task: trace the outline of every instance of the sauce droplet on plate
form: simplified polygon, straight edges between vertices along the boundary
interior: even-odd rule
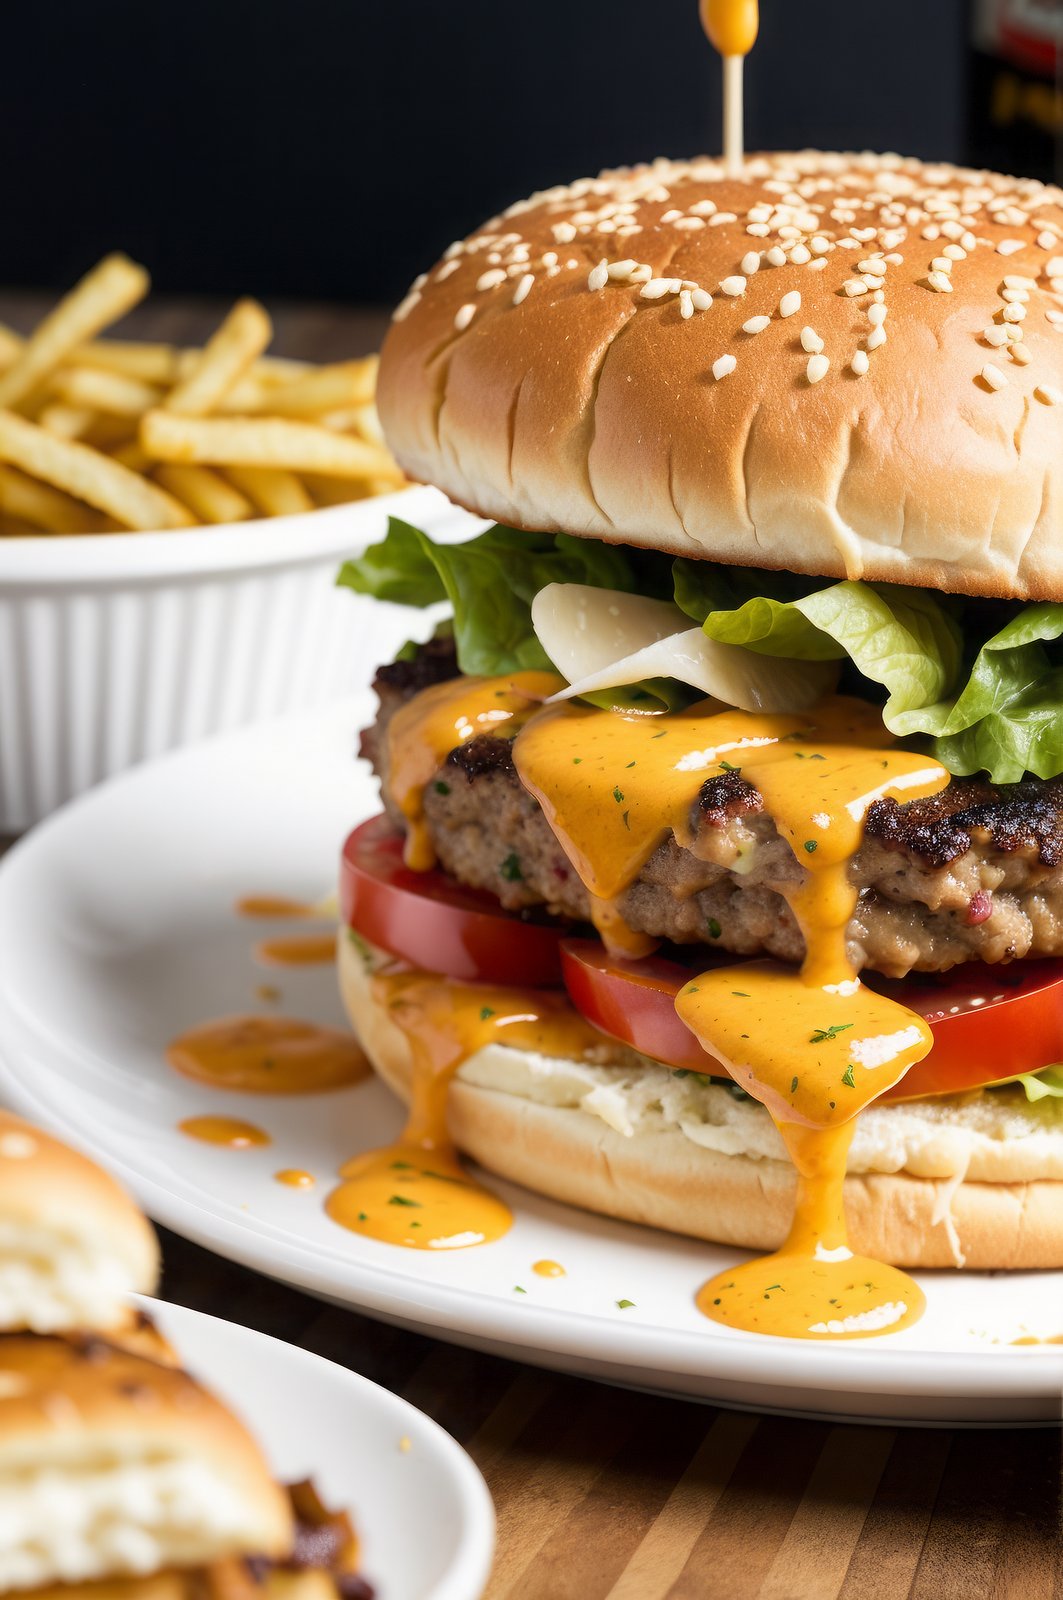
[[[182,1034],[167,1047],[166,1058],[171,1067],[184,1075],[220,1088],[258,1093],[291,1094],[323,1092],[356,1083],[367,1076],[371,1068],[362,1048],[350,1034],[304,1021],[280,1017],[247,1015],[225,1018],[203,1024]]]
[[[264,940],[254,946],[253,956],[258,962],[268,965],[293,967],[313,965],[329,965],[335,960],[337,939],[334,933]]]
[[[294,1188],[307,1189],[313,1187],[316,1182],[314,1175],[304,1170],[298,1169],[282,1169],[274,1174],[275,1181],[283,1185]]]
[[[323,919],[326,914],[320,905],[277,896],[252,896],[241,897],[235,902],[234,909],[237,915],[254,920]]]
[[[559,1263],[552,1260],[544,1259],[534,1263],[532,1269],[538,1276],[548,1278],[556,1278],[566,1276],[566,1269]]]
[[[179,1131],[190,1137],[210,1144],[237,1149],[267,1146],[272,1142],[270,1135],[253,1124],[240,1119],[209,1115],[203,1115],[183,1119],[178,1125]]]

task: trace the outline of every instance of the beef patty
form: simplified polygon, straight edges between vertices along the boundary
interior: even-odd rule
[[[861,894],[849,930],[849,951],[856,965],[898,978],[911,970],[940,971],[969,960],[993,962],[1063,953],[1063,780],[1029,779],[999,788],[978,779],[955,779],[935,797],[902,804],[890,799],[873,803],[866,820],[864,841],[850,869]],[[800,962],[804,939],[779,889],[806,874],[752,786],[733,771],[706,779],[692,807],[697,854],[670,838],[656,849],[618,905],[628,926],[653,937]],[[460,882],[492,891],[509,910],[541,906],[577,921],[589,918],[588,895],[536,802],[518,779],[508,739],[480,736],[451,751],[425,794],[425,820],[442,866]],[[451,644],[442,639],[421,647],[414,657],[379,669],[374,685],[381,704],[377,720],[362,736],[362,750],[380,777],[385,805],[398,823],[402,820],[388,791],[385,729],[396,709],[420,690],[458,674]]]

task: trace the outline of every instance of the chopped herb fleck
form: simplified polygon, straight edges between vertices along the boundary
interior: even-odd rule
[[[514,1285],[513,1292],[523,1294],[527,1293],[526,1289],[519,1285]]]
[[[631,1308],[635,1308],[635,1302],[625,1298],[616,1301],[617,1308],[621,1310]]]
[[[666,729],[651,737],[655,740],[665,736],[666,736],[668,730]]]
[[[625,797],[617,784],[612,791],[614,800],[618,804],[622,804]]]
[[[485,1021],[496,1014],[495,1013],[494,1009],[486,1005],[480,1008],[480,1020]]]
[[[691,1070],[689,1069],[672,1069],[672,1077],[679,1079],[684,1079],[692,1075]]]
[[[799,1082],[798,1076],[793,1076],[791,1083],[791,1094],[796,1093]]]
[[[401,1195],[393,1194],[389,1199],[388,1203],[391,1205],[413,1208],[422,1208],[422,1203]]]
[[[804,843],[804,848],[807,853],[812,854],[818,849],[818,842],[814,840],[806,840]]]
[[[829,1042],[834,1039],[839,1033],[853,1027],[853,1023],[829,1025],[826,1029],[815,1029],[808,1042],[813,1043]]]
[[[689,984],[685,992],[691,995],[699,993],[699,986],[694,984]]]
[[[707,919],[707,929],[711,938],[716,939],[720,938],[722,930],[721,925],[716,918],[711,917]]]
[[[630,831],[629,810],[625,810],[622,814],[622,819],[625,827]]]
[[[368,1220],[368,1215],[365,1211],[358,1212],[358,1222],[364,1222]]]
[[[826,759],[821,753],[808,753],[796,750],[795,755],[799,759],[819,760],[822,761]]]
[[[503,879],[510,882],[524,881],[519,858],[515,852],[511,852],[501,863],[498,870]]]
[[[851,1062],[847,1067],[842,1079],[843,1084],[849,1087],[855,1087],[854,1065]]]
[[[421,1228],[422,1224],[420,1220],[413,1219],[409,1225],[411,1229],[417,1228]]]
[[[734,996],[744,998],[749,998],[751,997],[747,992],[739,991],[731,991]]]
[[[393,1170],[397,1170],[408,1171],[413,1170],[412,1164],[404,1161],[394,1161],[389,1164]]]
[[[829,1103],[829,1107],[831,1110],[836,1109],[836,1102],[832,1100]]]
[[[718,1306],[722,1303],[721,1298],[716,1298],[712,1301],[714,1305]]]
[[[442,796],[450,795],[450,785],[441,780],[436,780],[433,785],[434,792]]]
[[[572,764],[581,764],[582,758],[577,757],[573,759]]]
[[[637,764],[635,759],[626,764],[625,770],[628,770],[632,768]]]

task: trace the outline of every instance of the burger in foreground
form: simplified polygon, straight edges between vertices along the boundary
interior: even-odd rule
[[[405,471],[500,524],[462,546],[437,547],[402,523],[342,575],[354,589],[415,606],[450,600],[454,621],[377,676],[381,715],[365,737],[389,815],[356,831],[344,851],[342,984],[349,1011],[379,1071],[413,1101],[402,1147],[352,1164],[329,1209],[347,1225],[407,1244],[471,1244],[506,1225],[460,1169],[446,1133],[489,1169],[590,1209],[780,1254],[734,1269],[701,1292],[707,1314],[742,1328],[810,1335],[857,1335],[903,1327],[921,1312],[921,1291],[886,1263],[1041,1268],[1063,1264],[1063,494],[1063,194],[1040,184],[894,158],[807,153],[751,159],[740,182],[711,162],[661,163],[533,196],[449,251],[400,306],[382,356],[378,403],[390,446]]]

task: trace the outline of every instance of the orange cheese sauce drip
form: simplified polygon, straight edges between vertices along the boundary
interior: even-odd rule
[[[387,763],[389,787],[407,823],[406,862],[414,870],[427,870],[435,865],[435,853],[424,823],[424,792],[449,752],[481,734],[512,735],[539,709],[542,701],[562,687],[565,680],[550,672],[527,671],[496,679],[456,678],[424,690],[396,712],[390,722],[387,735]]]
[[[199,1141],[235,1149],[267,1146],[272,1142],[270,1135],[250,1122],[235,1118],[207,1115],[186,1118],[178,1124],[179,1131]]]
[[[506,1233],[513,1222],[508,1206],[468,1175],[447,1129],[446,1104],[449,1087],[462,1063],[488,1044],[504,1043],[542,1054],[578,1058],[602,1040],[559,993],[460,983],[419,972],[378,973],[371,982],[392,1024],[407,1038],[412,1062],[408,1119],[396,1143],[356,1157],[342,1168],[343,1181],[325,1203],[329,1216],[341,1225],[378,1241],[424,1250],[447,1250],[492,1242]]]
[[[700,14],[703,28],[714,48],[723,56],[746,56],[752,49],[759,33],[759,11],[758,0],[700,0]]]
[[[518,734],[513,756],[522,783],[536,798],[591,897],[592,918],[603,941],[617,956],[645,955],[656,943],[626,926],[618,902],[656,848],[673,832],[682,843],[690,842],[689,811],[703,780],[742,763],[750,752],[770,747],[807,727],[807,719],[795,716],[759,716],[714,710],[714,702],[702,702],[685,711],[658,717],[598,710],[590,706],[566,702],[542,709]]]
[[[566,1270],[560,1263],[547,1259],[537,1261],[533,1264],[532,1270],[536,1275],[546,1278],[557,1278],[566,1276]]]
[[[946,786],[949,775],[936,761],[890,747],[881,734],[879,748],[851,742],[828,707],[817,729],[789,744],[790,759],[752,755],[743,765],[743,774],[756,788],[807,872],[796,885],[779,885],[803,932],[807,953],[799,975],[770,962],[755,962],[700,974],[681,991],[675,1008],[708,1052],[722,1060],[736,1081],[769,1109],[797,1171],[797,1195],[791,1230],[779,1251],[716,1276],[698,1295],[699,1308],[714,1320],[742,1330],[795,1337],[862,1337],[906,1327],[918,1319],[925,1305],[923,1294],[904,1272],[850,1252],[842,1201],[847,1157],[859,1110],[898,1081],[932,1046],[932,1034],[922,1018],[861,985],[846,950],[846,929],[856,907],[857,893],[847,869],[860,844],[864,817],[873,800],[887,795],[906,800],[932,795]]]
[[[324,914],[321,906],[282,897],[266,896],[246,896],[235,901],[234,909],[237,915],[253,920],[320,919]]]
[[[285,1186],[303,1189],[309,1189],[315,1185],[316,1180],[312,1173],[299,1169],[282,1169],[274,1174],[275,1181]]]
[[[167,1047],[166,1058],[170,1066],[184,1075],[217,1088],[267,1094],[297,1094],[322,1092],[353,1084],[370,1075],[370,1064],[358,1043],[348,1033],[289,1018],[246,1015],[207,1022],[180,1035]]]
[[[330,965],[335,961],[337,940],[334,933],[262,941],[255,945],[253,953],[255,960],[266,965],[296,967],[312,965]]]

